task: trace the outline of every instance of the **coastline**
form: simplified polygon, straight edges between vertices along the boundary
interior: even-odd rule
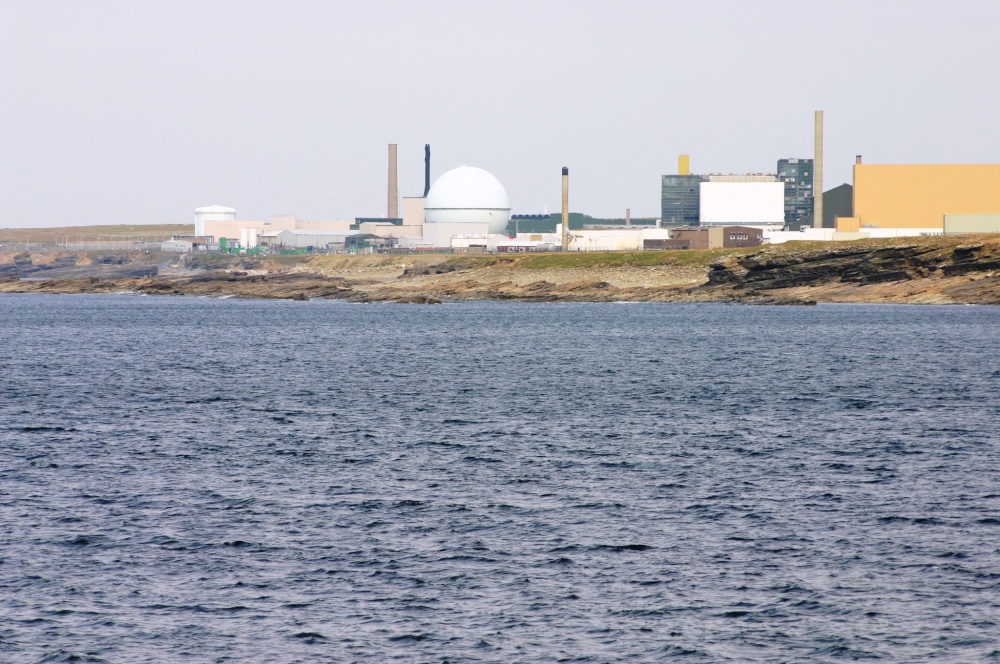
[[[344,299],[356,302],[427,302],[481,300],[613,302],[730,302],[756,304],[871,303],[940,304],[1000,304],[1000,238],[993,236],[941,236],[839,243],[800,243],[729,250],[519,254],[515,255],[340,255],[245,257],[72,251],[0,252],[0,293],[113,293],[127,291],[152,295],[181,295],[276,299]]]

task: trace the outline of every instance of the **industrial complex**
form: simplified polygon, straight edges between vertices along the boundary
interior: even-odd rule
[[[548,251],[667,250],[750,246],[799,240],[839,240],[961,233],[1000,233],[1000,164],[866,164],[857,156],[852,180],[824,192],[822,178],[823,154],[823,112],[816,111],[813,157],[778,158],[774,173],[692,173],[690,155],[679,155],[677,173],[661,175],[660,218],[650,219],[595,219],[569,211],[569,171],[562,168],[562,211],[555,214],[514,214],[507,190],[495,176],[480,168],[463,164],[446,171],[431,182],[430,145],[425,146],[423,195],[399,198],[397,174],[397,145],[389,144],[386,216],[304,221],[284,214],[265,221],[239,219],[234,208],[213,205],[196,209],[194,236],[177,236],[162,247],[167,250],[184,251],[211,249],[233,252],[285,251],[356,252],[401,251],[509,252]]]

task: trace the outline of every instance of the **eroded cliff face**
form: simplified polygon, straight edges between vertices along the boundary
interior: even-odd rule
[[[901,238],[888,246],[868,243],[852,243],[826,249],[777,252],[770,248],[742,256],[731,256],[711,264],[703,290],[731,291],[734,298],[742,299],[757,297],[787,298],[793,296],[840,302],[883,301],[1000,303],[1000,240],[989,238],[974,240],[967,238],[922,238],[916,241]]]
[[[1,260],[0,292],[101,293],[126,291],[146,294],[222,296],[295,299],[334,298],[362,302],[385,301],[431,303],[448,300],[588,301],[720,301],[765,304],[810,304],[821,302],[960,303],[1000,304],[1000,237],[971,236],[915,238],[831,244],[818,243],[708,252],[673,251],[624,254],[555,254],[507,256],[321,256],[282,263],[276,259],[230,261],[201,267],[176,262],[158,264],[158,273],[142,272],[156,266],[147,258],[115,265],[86,256],[55,256],[50,261],[33,255],[30,265],[23,256]],[[62,275],[68,276],[28,282],[19,278]]]

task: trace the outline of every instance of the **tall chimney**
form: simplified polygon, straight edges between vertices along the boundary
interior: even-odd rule
[[[631,219],[630,208],[626,208],[626,226],[631,226]]]
[[[430,159],[431,153],[429,144],[425,144],[425,184],[423,196],[425,199],[429,193],[430,185]]]
[[[569,190],[568,167],[562,167],[562,251],[568,251],[569,245]]]
[[[861,164],[862,162],[862,155],[856,155],[856,164]]]
[[[815,133],[813,187],[814,217],[813,228],[823,228],[823,184],[822,180],[823,170],[823,111],[819,110],[815,112]]]
[[[391,219],[398,218],[398,191],[397,168],[397,144],[388,144],[388,202],[387,217]]]

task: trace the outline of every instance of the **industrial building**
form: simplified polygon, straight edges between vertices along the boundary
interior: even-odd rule
[[[859,157],[854,166],[853,216],[837,219],[837,230],[843,232],[863,232],[877,229],[912,235],[944,233],[945,217],[951,217],[954,228],[955,215],[968,215],[965,228],[974,228],[977,220],[982,222],[982,232],[992,232],[991,215],[1000,214],[1000,164],[864,164]]]
[[[958,234],[981,233],[1000,233],[1000,213],[993,214],[948,214],[944,215],[943,230],[945,235]]]
[[[448,171],[439,177],[430,188],[425,201],[424,211],[423,238],[438,247],[450,247],[453,236],[476,236],[503,235],[510,220],[510,206],[508,194],[500,181],[490,173],[480,168],[464,165]]]
[[[836,226],[835,222],[838,217],[853,217],[853,186],[845,183],[823,193],[823,219],[822,228],[828,229],[832,229]]]
[[[344,248],[347,237],[358,235],[361,231],[353,230],[329,230],[325,231],[307,230],[296,230],[292,229],[261,234],[256,238],[260,245],[278,248],[290,248],[299,249],[303,248],[326,249],[333,249]]]
[[[652,238],[644,239],[643,249],[664,249],[679,250],[751,247],[762,245],[764,240],[764,230],[755,227],[733,226],[705,226],[701,227],[683,227],[671,229],[670,239],[656,239]]]
[[[678,173],[674,175],[661,175],[661,227],[697,226],[700,222],[700,186],[705,178],[700,175],[690,174],[690,156],[681,154],[678,159]]]
[[[788,158],[777,160],[777,177],[784,185],[785,227],[791,230],[799,230],[802,225],[812,225],[814,212],[813,205],[813,159]]]
[[[723,226],[742,225],[783,227],[785,222],[785,186],[775,175],[711,175],[706,182],[700,183],[700,225],[719,225]]]

